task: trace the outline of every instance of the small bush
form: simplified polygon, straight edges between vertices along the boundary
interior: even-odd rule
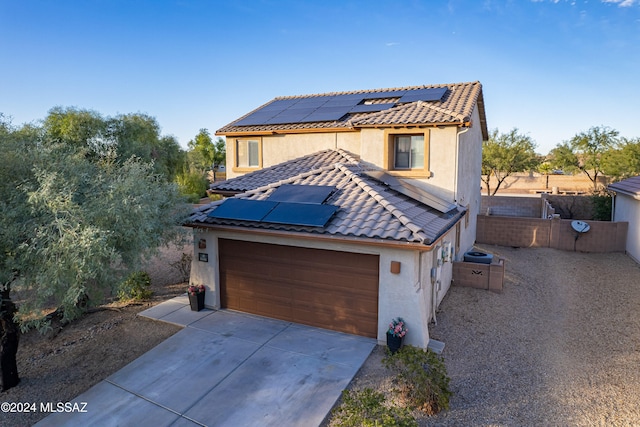
[[[206,196],[206,191],[208,188],[209,183],[206,177],[202,173],[196,172],[184,172],[175,177],[180,190],[181,194],[187,197],[189,201],[194,203]]]
[[[348,427],[372,427],[376,426],[393,427],[412,427],[417,426],[417,422],[412,416],[409,409],[405,408],[391,407],[385,406],[385,398],[383,394],[375,391],[370,388],[366,388],[359,391],[353,391],[345,390],[343,393],[343,401],[341,405],[333,410],[332,425]]]
[[[411,346],[405,346],[400,350],[392,355],[389,351],[383,360],[384,365],[396,373],[400,391],[414,408],[422,411],[429,415],[432,415],[449,408],[449,399],[452,393],[449,389],[449,380],[443,358],[429,349],[425,350]]]
[[[612,198],[610,194],[604,193],[598,194],[592,194],[591,199],[594,213],[593,215],[593,219],[599,221],[610,221],[612,216]]]
[[[151,282],[149,274],[143,271],[133,272],[125,281],[120,284],[118,291],[118,298],[121,300],[142,300],[150,298],[153,292],[150,290]]]

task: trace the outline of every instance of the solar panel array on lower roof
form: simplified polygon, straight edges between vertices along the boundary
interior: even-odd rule
[[[365,100],[392,98],[401,98],[396,102],[399,104],[418,101],[440,101],[447,91],[446,87],[405,90],[397,90],[350,94],[327,95],[282,99],[275,100],[257,110],[234,124],[238,126],[303,123],[314,122],[338,121],[348,114],[362,112],[373,112],[382,111],[398,104],[394,103],[364,104]]]
[[[336,190],[336,186],[306,185],[282,184],[272,192],[268,198],[268,201],[277,202],[309,203],[316,204],[321,204]]]
[[[285,184],[277,188],[271,195],[268,200],[256,200],[232,198],[227,199],[207,215],[211,218],[283,224],[301,226],[324,227],[338,209],[339,206],[322,204],[336,188],[331,186],[319,186],[289,185]]]
[[[281,202],[263,218],[261,222],[295,225],[303,226],[324,227],[329,220],[337,210],[339,206],[322,204],[294,203]]]
[[[207,216],[223,219],[229,219],[251,221],[259,221],[267,215],[277,204],[277,202],[262,201],[242,199],[229,198],[219,205]]]

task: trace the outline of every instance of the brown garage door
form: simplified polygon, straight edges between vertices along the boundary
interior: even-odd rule
[[[378,256],[259,243],[219,239],[219,258],[222,307],[343,332],[371,337],[377,337],[378,285]]]

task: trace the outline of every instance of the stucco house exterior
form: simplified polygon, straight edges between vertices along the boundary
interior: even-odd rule
[[[613,222],[628,222],[628,227],[626,243],[626,253],[637,262],[640,263],[640,176],[636,176],[609,185],[608,190],[614,192],[613,207]]]
[[[215,308],[227,308],[375,338],[383,343],[390,320],[403,316],[410,330],[404,343],[425,347],[429,344],[428,326],[452,281],[452,260],[460,260],[475,242],[476,217],[480,206],[480,176],[482,141],[488,138],[481,83],[464,83],[344,92],[275,98],[215,132],[227,140],[227,181],[216,183],[212,189],[228,198],[195,209],[187,224],[194,228],[194,256],[190,281],[207,286],[206,305]]]

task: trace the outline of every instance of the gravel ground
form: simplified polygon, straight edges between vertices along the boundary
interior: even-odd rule
[[[505,258],[506,268],[504,291],[500,294],[470,288],[452,287],[442,304],[437,317],[438,323],[430,328],[432,338],[445,342],[444,355],[453,394],[449,410],[432,417],[418,416],[419,426],[640,426],[640,266],[623,254],[584,254],[544,248],[521,249],[479,245],[478,249]],[[349,387],[356,389],[371,387],[387,393],[393,388],[391,378],[380,364],[384,349],[377,347]]]
[[[420,426],[640,426],[640,266],[622,254],[585,254],[546,249],[518,249],[479,245],[479,249],[506,259],[505,289],[502,294],[468,288],[452,287],[439,309],[438,324],[430,327],[432,337],[446,343],[444,354],[453,393],[450,409],[434,417],[419,417]],[[68,401],[180,329],[170,325],[138,318],[134,315],[145,307],[183,292],[186,285],[170,263],[178,260],[183,248],[172,248],[148,265],[156,297],[144,305],[91,314],[51,335],[43,336],[31,333],[23,337],[19,354],[20,369],[23,381],[19,386],[0,395],[0,402],[45,402]],[[388,392],[393,386],[390,376],[380,362],[385,350],[378,345],[351,384],[350,388],[372,387]],[[26,414],[2,414],[0,426],[27,426],[47,415],[40,413]]]
[[[454,394],[450,410],[434,418],[422,421],[421,425],[455,426],[464,425],[500,426],[529,425],[589,426],[627,426],[640,424],[640,266],[623,254],[586,254],[543,248],[520,249],[480,245],[480,249],[506,259],[505,290],[499,294],[467,288],[453,287],[441,306],[437,325],[432,328],[432,337],[446,343],[444,354]]]

